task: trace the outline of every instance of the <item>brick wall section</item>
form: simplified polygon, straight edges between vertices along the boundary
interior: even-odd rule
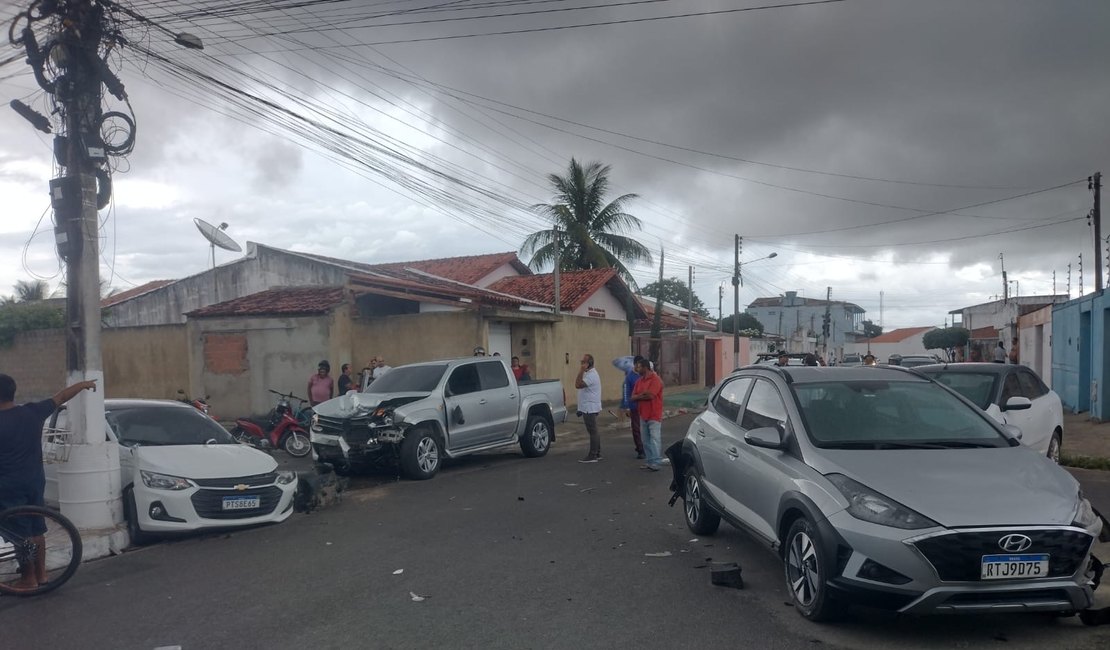
[[[248,342],[245,334],[223,334],[209,333],[204,336],[204,360],[205,370],[214,374],[241,375],[247,371],[249,367],[247,360]]]
[[[8,347],[0,347],[0,372],[12,376],[17,384],[17,402],[29,401],[48,398],[62,388],[65,380],[65,332],[59,329],[30,331],[17,334],[12,345]]]

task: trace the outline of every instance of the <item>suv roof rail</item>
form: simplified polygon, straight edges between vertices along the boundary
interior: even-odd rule
[[[781,374],[787,383],[792,383],[792,377],[786,368],[776,365],[754,364],[750,364],[735,368],[733,372],[736,372],[742,370],[761,370],[772,371]]]

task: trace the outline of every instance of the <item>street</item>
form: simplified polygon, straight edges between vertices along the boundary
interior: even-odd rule
[[[60,590],[36,599],[0,598],[4,648],[301,648],[492,648],[674,647],[859,648],[1014,647],[1104,648],[1110,646],[1110,627],[1087,628],[1077,618],[1055,619],[1040,615],[909,618],[857,609],[842,624],[809,624],[787,606],[778,560],[727,524],[713,538],[697,539],[685,528],[680,504],[668,508],[670,473],[640,471],[625,432],[607,431],[601,464],[578,464],[586,442],[580,433],[561,436],[547,457],[531,461],[512,451],[471,457],[452,464],[433,480],[395,482],[388,476],[359,477],[339,505],[274,526],[169,541],[83,566],[75,578]],[[746,588],[740,590],[711,586],[707,562],[740,562]],[[665,421],[665,443],[682,435],[692,414]]]

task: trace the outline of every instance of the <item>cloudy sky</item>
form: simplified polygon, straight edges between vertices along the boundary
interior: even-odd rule
[[[138,127],[134,152],[114,162],[114,206],[102,213],[102,275],[118,288],[200,272],[210,263],[207,243],[193,227],[193,217],[227,223],[234,239],[373,262],[517,250],[526,234],[545,225],[524,207],[551,198],[545,175],[564,170],[570,157],[612,165],[613,193],[637,193],[629,209],[645,223],[637,237],[652,250],[666,249],[666,275],[685,279],[692,264],[697,293],[715,314],[722,283],[730,312],[733,235],[744,235],[745,282],[740,302],[790,291],[857,302],[875,320],[889,328],[943,323],[949,310],[991,299],[1002,292],[1001,260],[1020,295],[1045,294],[1066,291],[1068,263],[1072,264],[1072,295],[1079,295],[1078,255],[1083,254],[1085,292],[1092,290],[1095,246],[1086,215],[1093,202],[1085,178],[1097,170],[1109,171],[1110,3],[1093,0],[990,0],[964,1],[857,0],[772,9],[757,0],[335,0],[308,3],[274,0],[265,13],[249,0],[124,1],[152,23],[120,19],[130,46],[114,49],[109,60],[128,90]],[[0,114],[0,195],[5,199],[0,231],[0,294],[18,280],[43,277],[55,286],[63,280],[54,251],[46,184],[53,174],[50,139],[5,107]],[[0,94],[49,113],[51,105],[20,58],[0,66]],[[168,34],[184,30],[204,39],[204,52],[179,48]],[[26,1],[0,0],[5,25]],[[659,272],[646,263],[633,269],[643,285]],[[105,109],[128,110],[111,97]],[[217,250],[219,263],[236,256]]]

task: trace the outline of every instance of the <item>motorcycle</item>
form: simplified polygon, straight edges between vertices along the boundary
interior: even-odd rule
[[[209,396],[206,395],[204,398],[198,398],[194,399],[189,397],[183,389],[179,389],[177,392],[178,396],[178,401],[188,404],[205,414],[209,416],[209,406],[208,401]]]
[[[298,399],[290,394],[286,394],[270,389],[270,391],[279,397],[278,403],[267,419],[258,419],[247,417],[237,419],[231,434],[239,441],[263,450],[278,448],[283,449],[292,456],[300,458],[308,455],[312,449],[307,430],[297,420],[290,405],[289,398]]]

